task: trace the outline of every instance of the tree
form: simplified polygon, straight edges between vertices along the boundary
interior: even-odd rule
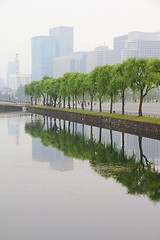
[[[101,77],[104,78],[105,84],[104,89],[105,87],[106,92],[106,96],[108,95],[110,98],[110,113],[112,113],[113,109],[113,105],[114,95],[118,94],[117,93],[115,86],[112,81],[113,76],[112,72],[113,70],[113,66],[107,64],[101,67]]]
[[[120,94],[121,99],[122,103],[122,114],[124,114],[125,110],[124,111],[125,103],[125,90],[130,86],[129,81],[127,77],[126,66],[126,62],[122,62],[124,63],[114,65],[113,67],[112,76],[112,85],[114,85],[114,87]]]
[[[37,105],[37,99],[41,97],[41,82],[39,81],[34,81],[32,85],[33,85],[34,93],[35,104]]]
[[[145,97],[148,93],[149,91],[152,87],[153,83],[152,74],[149,67],[149,60],[145,58],[130,58],[132,59],[128,59],[125,64],[126,64],[126,69],[127,73],[126,74],[128,78],[130,81],[130,86],[134,93],[135,91],[139,92],[140,99],[139,100],[139,110],[138,112],[139,116],[142,116],[142,105]]]
[[[81,73],[75,72],[69,72],[65,74],[64,75],[64,76],[67,82],[66,91],[67,89],[68,102],[68,106],[70,109],[70,99],[72,95],[72,97],[73,105],[74,106],[72,107],[77,109],[77,97],[79,93],[79,90],[77,85],[78,79],[78,75]]]
[[[86,78],[87,74],[85,74],[81,73],[79,76],[79,82],[78,80],[79,85],[78,83],[79,90],[79,94],[82,98],[82,103],[81,106],[83,111],[84,109],[85,99],[85,95],[87,87]]]
[[[102,112],[102,99],[105,95],[106,94],[107,84],[106,85],[107,80],[105,72],[103,67],[102,66],[98,66],[94,68],[91,73],[92,77],[95,79],[96,85],[97,95],[99,102],[99,111]]]
[[[68,96],[68,90],[67,92],[68,85],[68,81],[67,74],[68,73],[64,74],[62,78],[60,80],[60,94],[63,98],[63,108],[65,108],[66,97]]]
[[[96,95],[97,91],[97,86],[95,77],[93,72],[90,73],[86,75],[86,89],[90,96],[91,108],[91,112],[93,109],[93,100]]]
[[[32,82],[25,85],[24,88],[25,95],[30,96],[30,99],[32,105],[33,103],[33,98],[35,94],[35,90],[34,87],[36,83],[36,81],[32,81]]]
[[[150,59],[148,61],[148,68],[150,73],[150,77],[155,86],[160,86],[160,59],[154,58]]]

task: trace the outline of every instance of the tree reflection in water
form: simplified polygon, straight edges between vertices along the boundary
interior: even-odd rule
[[[122,133],[122,147],[118,148],[114,142],[113,137],[112,130],[110,130],[110,143],[102,143],[102,130],[103,129],[99,128],[99,136],[97,141],[94,137],[92,126],[90,126],[90,136],[86,136],[84,129],[84,125],[82,125],[81,129],[77,128],[77,123],[70,122],[63,120],[58,120],[50,118],[37,116],[33,115],[31,118],[31,122],[25,125],[25,131],[33,137],[36,138],[40,138],[42,142],[45,146],[51,146],[63,152],[65,156],[66,156],[83,160],[89,160],[90,164],[95,171],[106,179],[111,177],[121,184],[127,188],[129,194],[139,194],[143,195],[148,196],[150,200],[155,201],[160,201],[160,173],[156,169],[154,164],[147,160],[147,156],[144,155],[142,145],[142,137],[138,137],[140,159],[137,159],[135,153],[130,156],[127,155],[125,151],[125,142],[124,133]]]

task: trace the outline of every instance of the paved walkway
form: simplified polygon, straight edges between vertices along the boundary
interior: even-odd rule
[[[156,103],[143,103],[143,116],[147,116],[160,117],[160,103],[158,102],[154,102]],[[127,114],[138,115],[138,113],[139,103],[137,102],[135,103],[125,103],[125,113]],[[117,113],[121,113],[121,103],[114,103],[113,106],[113,111],[115,111]],[[109,112],[110,107],[110,103],[106,102],[105,104],[104,102],[102,106],[103,110]],[[98,105],[97,102],[94,106],[94,110],[98,110]]]
[[[160,118],[160,104],[159,102],[151,103],[145,103],[144,101],[143,106],[143,116],[148,116]],[[128,102],[126,103],[125,104],[125,113],[128,114],[134,115],[138,115],[139,102],[132,103]],[[113,111],[114,111],[121,114],[121,104],[120,102],[118,103],[114,103],[113,106]],[[110,103],[109,102],[105,102],[102,104],[102,108],[104,112],[105,111],[109,112],[110,107]],[[0,102],[0,106],[2,104],[21,106],[22,106],[26,105],[21,103],[21,104],[9,102]],[[99,111],[99,105],[98,103],[94,103],[93,108],[94,110]],[[88,108],[86,109],[90,109],[90,105],[86,107]],[[79,103],[78,108],[81,108],[81,106]]]

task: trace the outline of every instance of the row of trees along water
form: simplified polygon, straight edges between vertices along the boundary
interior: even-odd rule
[[[144,99],[150,91],[152,89],[160,86],[160,59],[150,59],[144,58],[140,59],[132,58],[125,61],[120,64],[99,66],[95,67],[90,73],[84,74],[76,72],[72,72],[66,73],[62,77],[56,78],[45,76],[42,80],[38,81],[33,81],[24,87],[25,94],[31,98],[31,104],[37,104],[37,100],[43,98],[43,104],[46,105],[64,107],[73,108],[77,109],[77,100],[81,98],[81,106],[83,110],[85,109],[86,99],[90,98],[90,106],[91,112],[93,109],[93,102],[95,98],[98,99],[99,105],[99,111],[102,112],[102,104],[105,99],[110,99],[110,113],[114,112],[113,111],[113,103],[115,100],[120,98],[122,102],[122,115],[125,111],[125,94],[127,90],[131,90],[133,93],[138,93],[139,99],[139,116],[142,116],[142,106]],[[68,101],[66,105],[66,100]]]
[[[88,126],[90,134],[86,135],[83,123],[80,128],[77,127],[77,123],[70,122],[63,120],[58,120],[46,117],[36,120],[31,115],[32,119],[31,123],[25,123],[25,131],[33,137],[36,138],[40,138],[43,145],[46,146],[51,146],[63,152],[65,156],[83,160],[89,160],[90,164],[95,171],[102,176],[107,179],[111,177],[121,184],[127,188],[129,194],[143,195],[148,196],[153,202],[160,201],[160,174],[156,168],[155,164],[147,159],[147,156],[144,155],[142,145],[142,137],[138,137],[139,153],[140,158],[138,160],[135,153],[128,156],[125,151],[125,142],[124,133],[122,133],[122,147],[118,148],[114,142],[112,129],[109,134],[110,141],[106,143],[102,141],[102,130],[103,129],[99,128],[99,137],[96,139],[93,135],[93,126]]]

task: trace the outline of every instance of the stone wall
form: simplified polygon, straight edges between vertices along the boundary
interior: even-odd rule
[[[18,111],[22,111],[22,106],[9,105],[1,104],[0,105],[0,112],[9,112]]]
[[[42,108],[35,108],[30,106],[29,105],[28,110],[30,113],[34,113],[46,116],[60,119],[64,119],[70,121],[87,124],[87,125],[91,125],[104,128],[110,128],[113,130],[115,130],[127,133],[135,134],[141,136],[152,138],[160,140],[160,124],[156,124],[140,122],[137,121],[125,120],[110,117],[98,116],[99,115],[83,114],[74,112],[70,112],[63,110],[48,109]]]

